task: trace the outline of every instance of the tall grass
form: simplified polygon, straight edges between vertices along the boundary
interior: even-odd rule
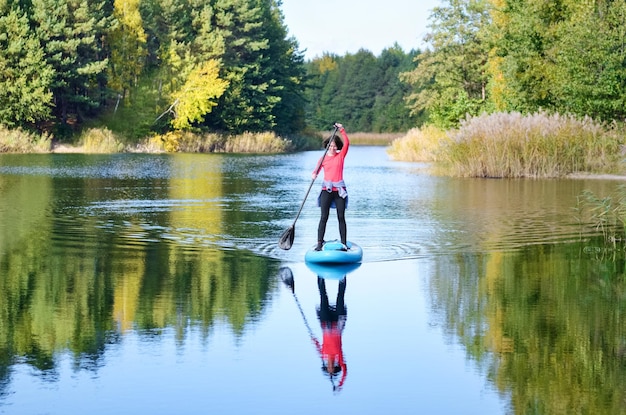
[[[0,124],[0,153],[45,153],[50,151],[51,147],[52,137],[48,134],[45,133],[40,135],[19,129],[9,129]]]
[[[125,146],[123,140],[117,135],[107,128],[91,128],[82,132],[78,141],[79,145],[85,153],[117,153],[123,151]]]
[[[620,247],[624,248],[626,244],[626,184],[617,186],[615,195],[600,198],[592,192],[588,190],[583,191],[577,198],[577,204],[574,210],[580,223],[591,226],[602,235],[606,246],[611,246],[614,251]]]
[[[396,139],[404,135],[401,133],[384,133],[362,132],[349,132],[349,137],[352,144],[357,145],[385,146],[390,144]],[[326,134],[324,138],[328,138],[326,137],[330,134]]]
[[[151,138],[146,142],[145,146],[153,149],[160,147],[163,151],[172,152],[206,153],[211,152],[246,153],[282,153],[294,150],[294,145],[292,141],[281,137],[272,132],[254,133],[247,132],[242,134],[230,136],[214,133],[197,134],[189,132],[170,132],[165,134],[156,136]]]
[[[388,155],[393,159],[399,161],[426,162],[434,162],[438,160],[438,153],[443,146],[448,137],[445,131],[433,126],[426,126],[421,129],[417,128],[409,130],[405,136],[393,140],[387,150]]]
[[[250,133],[245,133],[232,137],[226,141],[224,150],[225,152],[242,153],[280,153],[289,151],[292,147],[291,141],[282,138],[271,132],[264,133],[258,133],[254,134]]]
[[[498,113],[466,119],[456,131],[450,133],[450,139],[440,151],[440,160],[448,169],[451,175],[470,177],[558,177],[577,172],[600,173],[616,172],[620,169],[621,153],[623,138],[616,128],[609,128],[588,118],[580,120],[570,116],[551,115],[542,112],[526,116],[517,113]]]

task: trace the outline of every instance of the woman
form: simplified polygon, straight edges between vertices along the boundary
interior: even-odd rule
[[[331,206],[336,208],[341,242],[347,251],[347,227],[345,219],[345,211],[347,207],[348,197],[346,186],[343,179],[343,174],[344,162],[349,146],[349,138],[342,124],[336,123],[335,126],[343,137],[343,141],[336,135],[324,141],[324,146],[328,148],[327,151],[317,164],[312,176],[314,181],[322,168],[324,171],[322,190],[318,199],[318,204],[321,210],[321,216],[318,227],[318,234],[316,250],[319,251],[323,248],[326,226]]]

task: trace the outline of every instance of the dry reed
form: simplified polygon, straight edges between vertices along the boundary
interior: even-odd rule
[[[45,153],[50,151],[51,147],[52,137],[48,134],[45,133],[40,135],[19,129],[9,129],[1,125],[0,126],[0,153]]]
[[[124,143],[117,135],[107,128],[92,128],[83,132],[78,140],[79,144],[85,153],[96,153],[103,154],[120,152],[124,150]]]
[[[417,128],[409,130],[405,136],[393,140],[387,152],[392,159],[399,161],[422,162],[434,162],[438,160],[438,152],[443,146],[448,137],[445,131],[433,126],[426,126],[421,129]]]
[[[352,144],[358,145],[384,146],[388,145],[398,138],[404,135],[401,133],[382,133],[360,132],[349,132],[349,137]],[[327,132],[325,136],[328,136]],[[321,135],[324,135],[322,132]]]
[[[270,132],[260,133],[249,133],[248,132],[232,137],[226,141],[223,151],[231,153],[280,153],[288,151],[291,149],[291,142],[278,136],[274,133]]]
[[[251,133],[247,132],[239,135],[230,136],[214,133],[197,134],[190,132],[184,132],[177,131],[155,136],[149,139],[144,146],[155,150],[160,149],[167,152],[205,153],[214,152],[243,153],[280,153],[290,151],[294,148],[290,140],[282,138],[271,132],[255,133]]]
[[[541,112],[526,116],[516,113],[498,113],[465,119],[457,131],[451,134],[451,139],[441,151],[442,162],[450,168],[452,175],[470,177],[558,177],[577,172],[601,173],[612,172],[618,168],[622,138],[616,131],[588,118],[580,120],[571,116],[551,115]]]

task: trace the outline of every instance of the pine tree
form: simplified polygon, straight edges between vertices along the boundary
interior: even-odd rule
[[[0,103],[0,123],[8,127],[21,127],[49,120],[51,113],[52,95],[50,88],[54,74],[54,70],[45,60],[44,51],[35,35],[30,30],[29,21],[26,15],[19,7],[11,8],[5,3],[0,9]]]
[[[340,58],[335,55],[324,53],[321,58],[316,58],[306,64],[308,78],[307,87],[306,123],[313,129],[322,130],[327,128],[329,123],[334,122],[336,116],[333,116],[334,110],[334,98],[337,93],[337,81],[339,73]]]
[[[301,114],[304,103],[299,93],[304,88],[301,84],[304,73],[302,56],[297,52],[297,42],[285,38],[286,32],[276,0],[214,0],[210,11],[205,11],[193,26],[201,29],[194,48],[207,56],[204,58],[219,59],[223,66],[223,78],[229,82],[229,87],[225,92],[214,111],[207,118],[206,125],[216,129],[237,133],[246,131],[285,130],[296,128],[298,124],[288,125],[293,122],[291,116]]]
[[[413,59],[417,52],[406,54],[397,43],[393,47],[385,49],[377,59],[377,64],[380,68],[381,78],[375,85],[375,101],[372,109],[373,115],[371,131],[376,132],[396,132],[407,131],[417,125],[418,116],[411,116],[403,97],[409,92],[409,86],[399,80],[399,73],[410,70],[412,66]]]
[[[54,114],[63,126],[71,119],[80,121],[83,114],[100,105],[101,91],[101,82],[100,77],[106,69],[107,61],[101,43],[110,22],[104,16],[103,3],[87,0],[32,0],[31,20],[39,41],[44,46],[46,62],[54,69],[54,76],[51,87],[55,109]]]

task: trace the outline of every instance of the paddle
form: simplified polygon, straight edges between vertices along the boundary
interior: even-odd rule
[[[293,275],[291,269],[288,267],[281,267],[279,270],[279,275],[283,283],[288,287],[292,294],[294,298],[310,337],[315,340],[315,336],[308,322],[305,314],[295,293],[295,283]]]
[[[280,236],[278,244],[281,249],[286,250],[291,249],[295,236],[295,226],[296,222],[299,217],[313,184],[315,181],[322,167],[322,163],[321,162],[317,169],[315,176],[312,180],[306,193],[295,219],[290,227],[284,231],[282,235]],[[338,130],[338,126],[335,126],[334,130],[330,137],[327,145],[324,151],[325,155]]]

